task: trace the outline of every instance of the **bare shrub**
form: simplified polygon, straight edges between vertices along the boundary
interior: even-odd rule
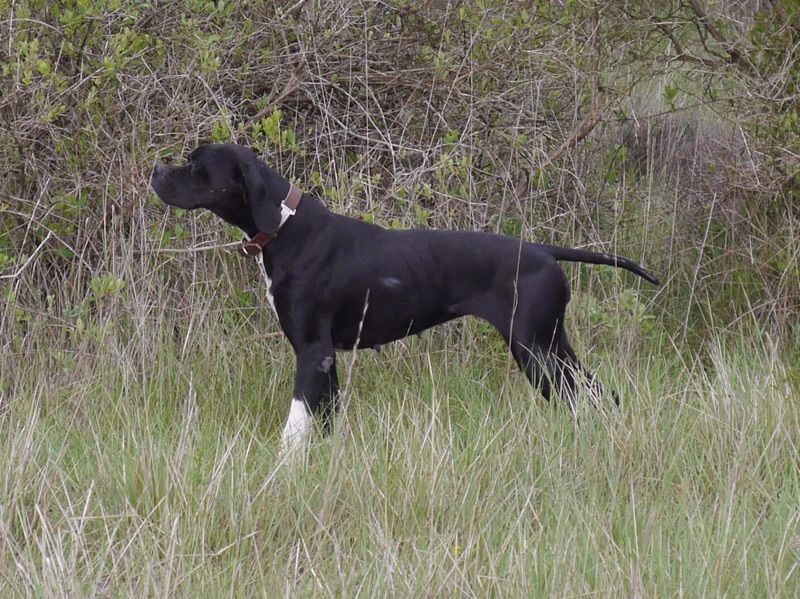
[[[717,221],[731,227],[743,226],[747,218],[745,211],[747,174],[759,168],[749,159],[742,134],[729,124],[705,118],[696,112],[680,111],[629,122],[622,130],[622,144],[626,151],[626,163],[641,177],[653,177],[677,190],[684,227],[702,220],[713,204]]]

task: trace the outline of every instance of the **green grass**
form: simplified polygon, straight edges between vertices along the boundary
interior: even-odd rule
[[[339,366],[348,388],[348,432],[315,440],[304,467],[277,469],[276,451],[291,392],[293,361],[285,341],[269,340],[267,352],[249,350],[259,325],[223,326],[223,319],[206,318],[185,339],[141,329],[137,336],[83,342],[67,362],[58,352],[27,353],[27,368],[15,369],[14,394],[0,422],[0,578],[4,596],[458,596],[797,596],[800,586],[797,566],[800,553],[800,417],[796,376],[783,352],[767,338],[732,335],[715,338],[701,359],[672,349],[666,333],[621,352],[589,356],[607,383],[620,390],[624,404],[620,410],[582,410],[576,419],[562,406],[547,404],[533,395],[500,346],[479,326],[460,324],[372,353],[340,354]]]

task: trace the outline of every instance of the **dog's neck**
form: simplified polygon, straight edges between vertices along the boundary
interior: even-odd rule
[[[238,228],[249,238],[255,237],[260,231],[254,220],[243,188],[241,194],[231,201],[231,205],[223,204],[207,207],[211,212],[226,222]],[[293,215],[293,211],[285,208],[283,204],[288,198],[293,187],[291,183],[265,164],[261,163],[258,166],[260,176],[263,182],[263,188],[267,195],[262,201],[272,204],[281,204],[281,215],[279,228],[285,224],[289,217]],[[285,190],[279,198],[275,192],[276,188]],[[301,193],[295,197],[296,201],[303,197]],[[264,231],[264,233],[275,233],[275,231]]]
[[[208,208],[211,212],[229,224],[238,228],[251,238],[258,233],[258,228],[253,220],[249,210],[235,210],[231,209],[226,206],[215,206]]]
[[[307,194],[303,194],[302,200],[293,212],[282,204],[280,225],[279,230],[290,226],[294,229],[300,229],[308,233],[315,229],[317,224],[321,225],[325,215],[330,213],[318,200]],[[234,210],[223,207],[208,208],[217,216],[229,224],[239,229],[249,238],[253,238],[258,234],[259,230],[252,217],[249,210]]]
[[[288,191],[285,198],[280,205],[280,218],[276,232],[268,233],[264,231],[260,231],[254,236],[248,236],[241,244],[238,250],[241,255],[251,257],[259,255],[263,252],[266,246],[276,239],[281,228],[290,217],[294,216],[302,198],[302,193],[299,188],[290,183]]]

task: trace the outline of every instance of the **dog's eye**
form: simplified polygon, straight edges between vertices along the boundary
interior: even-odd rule
[[[199,181],[206,183],[208,183],[209,179],[209,172],[207,168],[201,163],[196,162],[192,162],[189,166],[189,170],[190,176]]]

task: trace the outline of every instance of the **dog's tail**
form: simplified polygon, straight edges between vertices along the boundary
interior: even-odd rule
[[[634,273],[655,285],[660,285],[659,280],[640,266],[632,261],[623,257],[602,253],[598,253],[585,250],[575,249],[556,246],[544,245],[543,248],[553,257],[559,261],[565,261],[607,265],[622,268]]]

